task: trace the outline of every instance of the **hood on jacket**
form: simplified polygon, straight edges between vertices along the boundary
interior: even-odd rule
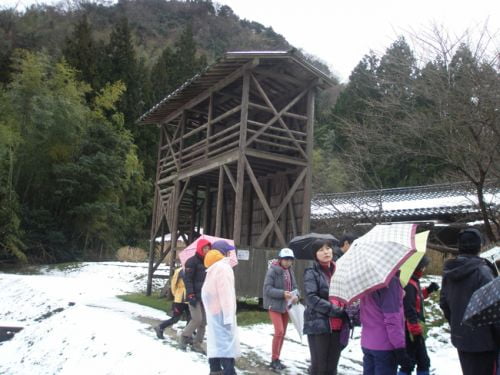
[[[449,277],[453,280],[460,280],[465,278],[475,271],[476,271],[478,267],[485,264],[484,260],[478,256],[461,254],[457,257],[446,262],[444,266],[443,272],[443,276]]]
[[[211,242],[205,239],[202,239],[197,242],[197,246],[196,253],[203,258],[204,257],[203,248],[203,247],[207,245],[211,247]]]
[[[204,260],[204,264],[207,269],[215,263],[225,258],[224,255],[217,250],[210,250],[205,256]]]

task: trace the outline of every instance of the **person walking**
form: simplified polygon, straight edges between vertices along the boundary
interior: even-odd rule
[[[202,239],[197,242],[197,247],[195,255],[188,259],[185,264],[184,279],[187,294],[186,299],[189,304],[189,308],[191,319],[183,331],[180,337],[180,343],[181,349],[185,349],[187,344],[191,344],[194,351],[204,352],[202,345],[205,332],[206,320],[205,312],[201,298],[201,291],[206,275],[206,270],[204,264],[204,260],[205,254],[211,249],[211,244],[208,240]],[[196,334],[193,341],[193,335],[196,330]]]
[[[478,289],[498,276],[495,267],[486,260],[478,256],[483,242],[481,233],[476,228],[468,228],[459,233],[458,240],[458,256],[447,261],[444,266],[443,273],[442,288],[440,298],[440,306],[451,328],[451,342],[457,349],[463,375],[490,375],[494,373],[495,365],[498,356],[500,333],[497,326],[488,325],[474,328],[462,323],[463,315],[473,293]]]
[[[361,297],[360,304],[360,316],[362,329],[361,336],[361,343],[363,354],[363,375],[397,375],[398,364],[404,368],[410,367],[411,363],[405,349],[405,331],[404,327],[403,292],[399,277],[399,271],[390,280],[388,286],[374,291]]]
[[[304,326],[303,333],[307,334],[311,359],[310,374],[315,375],[323,374],[336,375],[340,354],[345,345],[342,345],[340,338],[342,326],[347,324],[348,318],[343,308],[331,302],[329,298],[330,281],[335,269],[333,258],[332,245],[329,241],[321,240],[315,240],[311,245],[313,263],[312,267],[306,269],[304,273],[304,284],[306,307],[304,314]]]
[[[186,300],[186,292],[185,285],[183,280],[184,272],[181,266],[174,271],[170,285],[171,291],[174,298],[172,305],[172,316],[170,319],[163,321],[158,325],[153,327],[159,339],[164,339],[163,331],[168,327],[178,322],[184,313],[186,315],[186,319],[189,324],[190,319],[189,306]]]
[[[271,321],[274,327],[274,334],[272,342],[272,354],[270,366],[273,370],[281,370],[287,367],[280,361],[280,355],[284,340],[289,319],[288,308],[294,303],[298,303],[298,292],[295,277],[292,268],[293,262],[295,258],[293,251],[288,248],[284,248],[279,251],[278,259],[272,262],[266,274],[263,287],[263,307],[268,310]]]
[[[398,375],[410,375],[416,365],[417,375],[430,375],[430,360],[427,353],[425,338],[425,328],[424,299],[428,298],[430,295],[439,289],[438,283],[433,282],[423,290],[420,285],[420,279],[430,261],[428,257],[424,255],[417,266],[405,288],[405,293],[403,301],[405,320],[405,329],[406,351],[411,361],[410,366],[400,368]]]
[[[236,296],[234,274],[228,258],[223,255],[219,250],[211,250],[205,255],[204,264],[207,269],[207,275],[201,291],[203,305],[205,306],[207,319],[207,353],[211,375],[235,375],[235,358],[240,357],[240,347],[237,329],[236,310]]]

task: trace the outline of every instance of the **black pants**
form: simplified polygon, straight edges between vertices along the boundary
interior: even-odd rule
[[[410,374],[416,366],[417,371],[429,371],[430,367],[430,360],[427,353],[425,341],[423,336],[414,336],[412,339],[408,331],[406,329],[406,352],[413,362],[411,367],[401,367],[401,371],[405,373]]]
[[[185,303],[173,303],[172,306],[172,317],[169,319],[162,322],[161,322],[159,326],[161,330],[163,330],[167,327],[172,325],[178,322],[184,313],[185,315],[186,313],[186,320],[189,321],[190,319],[189,305]]]
[[[493,374],[494,369],[497,358],[498,352],[494,351],[482,352],[466,352],[458,350],[458,353],[463,375],[489,375]]]
[[[340,331],[332,331],[331,333],[312,335],[308,335],[308,340],[311,358],[310,375],[337,375],[337,367],[342,347],[339,340],[340,338]]]
[[[211,372],[217,372],[221,371],[225,375],[236,375],[235,368],[235,359],[233,358],[209,358],[210,373]]]

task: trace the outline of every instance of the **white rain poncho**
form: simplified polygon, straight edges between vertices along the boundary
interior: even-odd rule
[[[205,308],[207,321],[207,354],[208,358],[235,358],[240,356],[240,348],[236,318],[236,299],[234,273],[227,257],[210,266],[207,270],[207,274],[202,289],[202,300]]]

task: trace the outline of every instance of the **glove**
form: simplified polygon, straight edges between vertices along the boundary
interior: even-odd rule
[[[413,323],[407,322],[407,326],[408,330],[412,336],[421,336],[423,332],[422,330],[422,326],[418,323]]]
[[[407,353],[405,348],[394,349],[393,351],[396,357],[397,365],[398,363],[401,367],[402,368],[411,368],[412,366],[412,362],[410,358]]]
[[[188,295],[187,296],[187,300],[189,304],[193,307],[196,307],[197,301],[196,295],[194,294],[190,294]]]
[[[440,289],[440,288],[438,284],[434,282],[433,282],[426,288],[428,293],[430,294]]]

